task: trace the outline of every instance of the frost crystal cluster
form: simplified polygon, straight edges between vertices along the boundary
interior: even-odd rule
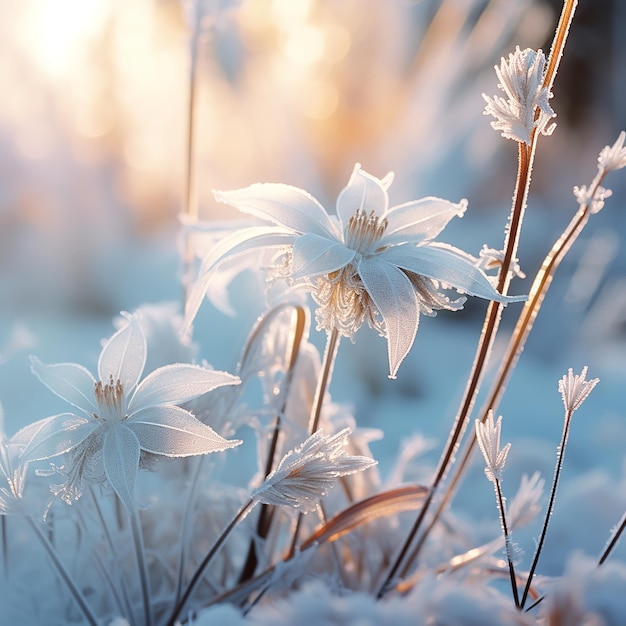
[[[495,66],[500,88],[507,97],[482,95],[487,104],[484,111],[484,115],[492,115],[497,119],[491,123],[493,129],[501,131],[503,137],[530,145],[533,131],[535,130],[547,136],[553,132],[555,124],[549,124],[550,119],[556,115],[548,103],[552,95],[543,84],[543,80],[546,60],[543,52],[530,49],[521,50],[518,46],[514,53],[509,54],[508,60],[503,57],[499,67]]]

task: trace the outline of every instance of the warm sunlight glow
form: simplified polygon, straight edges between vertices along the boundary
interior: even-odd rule
[[[75,66],[83,62],[86,46],[97,34],[103,26],[110,6],[109,0],[56,0],[52,2],[40,0],[31,4],[24,16],[22,37],[28,44],[33,56],[40,67],[53,78],[62,78],[71,73]]]

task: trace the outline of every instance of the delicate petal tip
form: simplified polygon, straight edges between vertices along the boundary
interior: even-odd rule
[[[105,382],[111,377],[115,380],[119,380],[127,393],[138,383],[144,368],[147,355],[147,346],[144,333],[138,318],[135,316],[122,313],[128,320],[127,325],[121,328],[105,343],[99,358],[97,367],[99,380]]]
[[[380,179],[368,173],[356,164],[347,186],[339,194],[336,205],[337,214],[342,225],[345,229],[351,217],[359,210],[367,215],[372,214],[378,218],[382,218],[386,214],[388,207],[388,198],[387,189]]]

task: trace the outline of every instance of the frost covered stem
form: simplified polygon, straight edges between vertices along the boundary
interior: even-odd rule
[[[537,564],[544,544],[549,522],[552,512],[563,462],[563,458],[570,428],[571,419],[573,411],[566,411],[564,425],[560,443],[557,449],[557,457],[549,501],[539,541],[538,541],[533,560],[529,572],[527,581],[522,596],[520,607],[523,611],[532,582]]]
[[[152,608],[150,588],[145,550],[143,538],[143,534],[137,509],[134,505],[129,513],[135,553],[138,567],[144,612],[146,626],[152,626],[154,621]]]
[[[315,394],[309,425],[309,434],[312,434],[318,430],[324,397],[327,389],[329,385],[340,342],[340,337],[338,329],[334,328],[328,334],[327,341],[323,358],[322,367]]]
[[[419,553],[427,536],[427,532],[422,535],[411,552],[409,550],[423,523],[434,499],[435,494],[446,475],[467,425],[483,375],[484,370],[499,324],[503,305],[495,301],[490,301],[488,307],[471,372],[466,387],[460,408],[455,418],[447,444],[441,456],[435,477],[428,495],[408,536],[393,565],[389,571],[377,595],[380,599],[384,595],[390,583],[399,571],[404,576]],[[505,295],[510,281],[510,266],[517,253],[517,247],[530,179],[530,164],[534,149],[520,143],[517,182],[506,239],[504,257],[498,277],[497,290]]]
[[[497,505],[499,512],[502,529],[505,541],[505,547],[513,595],[516,608],[520,609],[519,597],[513,560],[511,552],[512,542],[508,529],[506,518],[503,496],[502,497],[501,483],[499,479],[495,477],[494,484],[494,488],[496,497]]]
[[[429,494],[406,541],[377,596],[382,597],[386,588],[398,570],[425,519],[434,497],[436,491],[448,470],[468,421],[482,377],[484,367],[491,349],[499,324],[502,306],[492,300],[489,304],[475,358],[459,411],[456,417],[447,446],[441,458],[437,473]],[[521,225],[530,184],[530,177],[536,149],[537,135],[533,130],[531,145],[519,144],[518,172],[510,220],[505,242],[503,262],[499,273],[497,290],[505,295],[510,279],[510,269],[512,260],[516,258]],[[543,84],[550,90],[554,81],[578,0],[565,0],[552,45]],[[429,525],[406,560],[403,572],[404,576],[419,553],[430,531],[434,526],[444,507],[440,506]]]
[[[204,558],[193,575],[184,593],[181,598],[177,603],[167,623],[167,626],[174,626],[178,617],[184,608],[190,597],[199,585],[208,567],[216,556],[239,522],[245,518],[257,502],[254,498],[250,498],[237,512],[233,518],[225,528]]]
[[[4,576],[7,581],[9,576],[8,557],[8,541],[7,522],[7,518],[5,514],[0,517],[0,524],[1,538],[2,548],[3,570]]]
[[[185,169],[184,212],[192,223],[198,220],[198,202],[194,167],[195,113],[198,53],[200,39],[201,23],[199,16],[195,16],[194,23],[194,29],[189,44],[189,79],[188,88]],[[188,295],[191,278],[191,271],[193,263],[194,253],[191,243],[191,234],[186,232],[184,246],[184,283],[183,287],[184,305]]]
[[[98,626],[98,621],[89,606],[81,591],[66,568],[60,560],[56,551],[45,534],[34,520],[28,515],[26,519],[41,542],[43,546],[62,579],[67,586],[90,626]]]
[[[617,544],[623,532],[626,528],[626,513],[625,513],[616,529],[615,529],[611,538],[607,544],[603,552],[598,561],[599,566],[603,564],[609,556]]]

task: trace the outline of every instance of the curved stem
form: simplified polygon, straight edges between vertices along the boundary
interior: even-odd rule
[[[134,505],[132,509],[133,510],[129,511],[133,542],[138,567],[144,612],[146,626],[152,626],[154,620],[151,599],[150,586],[142,529],[137,509]]]
[[[207,568],[217,554],[236,526],[250,511],[257,502],[251,498],[241,507],[223,531],[199,565],[187,586],[185,591],[181,598],[177,603],[167,623],[167,626],[174,626],[177,619],[192,594],[198,587]]]
[[[325,393],[329,385],[340,342],[340,336],[337,329],[333,328],[328,335],[322,363],[322,368],[315,393],[309,426],[309,435],[313,434],[318,430]]]
[[[621,535],[626,528],[626,512],[622,518],[617,528],[614,532],[610,540],[604,550],[598,561],[599,566],[603,564],[609,556],[616,545]]]
[[[45,534],[34,520],[28,515],[26,519],[42,544],[60,576],[70,591],[85,617],[91,626],[98,626],[98,622],[82,593],[69,572],[62,563],[56,551]]]
[[[535,553],[521,600],[520,608],[523,609],[531,586],[535,570],[538,563],[545,539],[550,518],[552,514],[556,493],[563,462],[563,458],[568,437],[571,420],[572,412],[568,411],[565,416],[564,425],[560,444],[557,450],[557,458],[550,497],[539,541],[536,548]]]
[[[516,608],[520,608],[519,596],[518,594],[517,581],[511,551],[511,538],[506,520],[506,515],[500,480],[496,478],[494,481],[494,485],[496,497],[505,543],[505,549],[507,557],[509,572],[514,600]]]

